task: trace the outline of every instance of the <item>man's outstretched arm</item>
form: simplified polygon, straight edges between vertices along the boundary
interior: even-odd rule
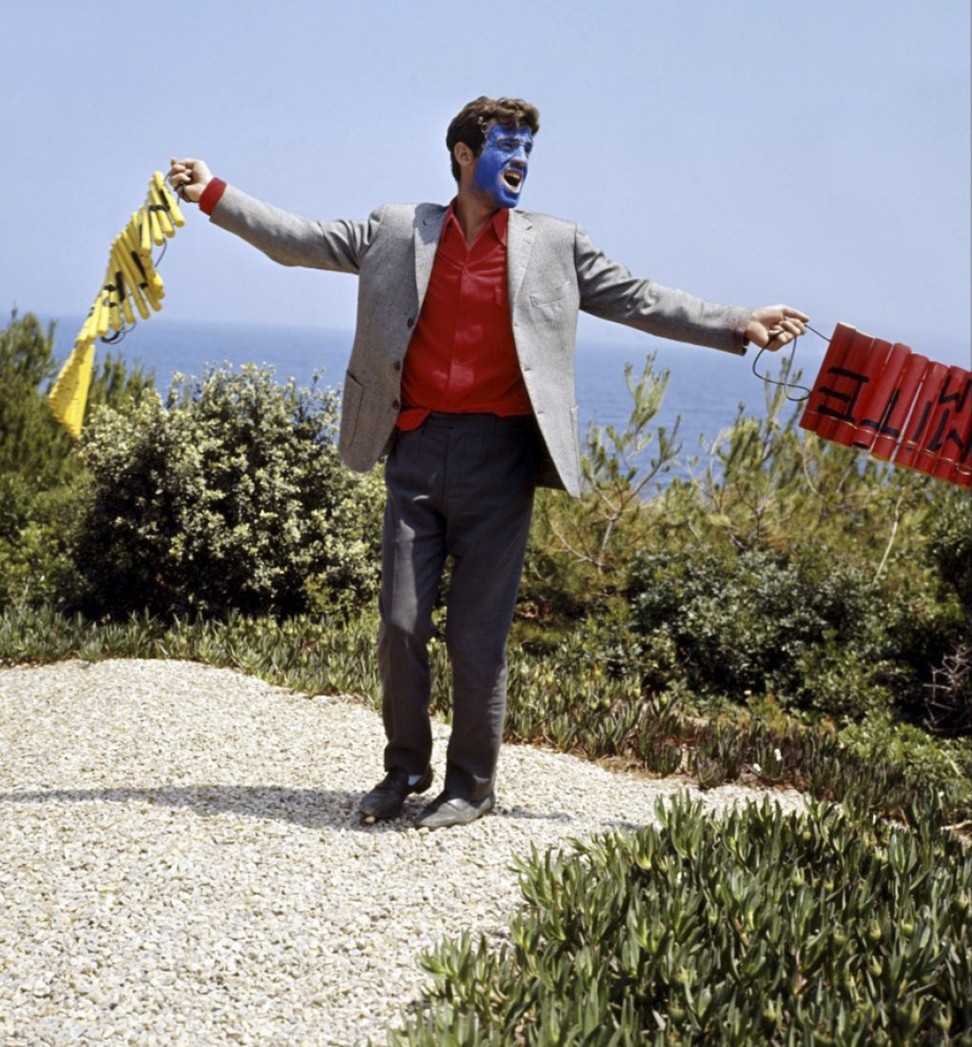
[[[205,161],[191,158],[171,159],[168,180],[182,199],[198,205],[214,224],[235,234],[280,264],[313,268],[357,274],[381,221],[380,211],[374,212],[367,221],[314,221],[258,200],[214,176]]]
[[[777,305],[753,309],[720,305],[642,277],[636,277],[624,266],[607,258],[592,242],[584,230],[574,226],[574,269],[577,275],[581,309],[601,318],[631,326],[657,336],[743,354],[749,343],[776,351],[806,332],[807,315],[791,306]]]

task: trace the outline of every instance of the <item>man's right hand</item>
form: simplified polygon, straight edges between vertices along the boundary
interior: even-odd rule
[[[204,161],[190,158],[178,159],[173,158],[170,162],[170,170],[166,179],[182,200],[194,203],[198,203],[206,187],[213,177],[212,173]]]

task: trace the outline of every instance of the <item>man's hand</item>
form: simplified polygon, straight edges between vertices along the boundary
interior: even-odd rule
[[[206,187],[212,179],[212,173],[204,161],[189,158],[181,159],[173,158],[170,162],[170,169],[167,180],[182,200],[194,203],[198,203]]]
[[[782,305],[754,309],[745,332],[745,339],[771,351],[776,351],[800,336],[806,333],[806,327],[809,317],[796,309]]]

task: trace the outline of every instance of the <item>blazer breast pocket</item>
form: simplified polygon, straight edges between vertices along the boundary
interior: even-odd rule
[[[534,292],[529,295],[531,318],[536,322],[559,322],[566,316],[569,307],[568,290],[568,284],[563,284],[558,287],[546,289]]]

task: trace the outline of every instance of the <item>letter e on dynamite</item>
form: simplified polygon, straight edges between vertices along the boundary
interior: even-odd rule
[[[972,487],[972,371],[935,362],[903,345],[891,343],[865,334],[841,322],[835,329],[799,425],[824,439],[869,451],[873,456],[966,487]]]

